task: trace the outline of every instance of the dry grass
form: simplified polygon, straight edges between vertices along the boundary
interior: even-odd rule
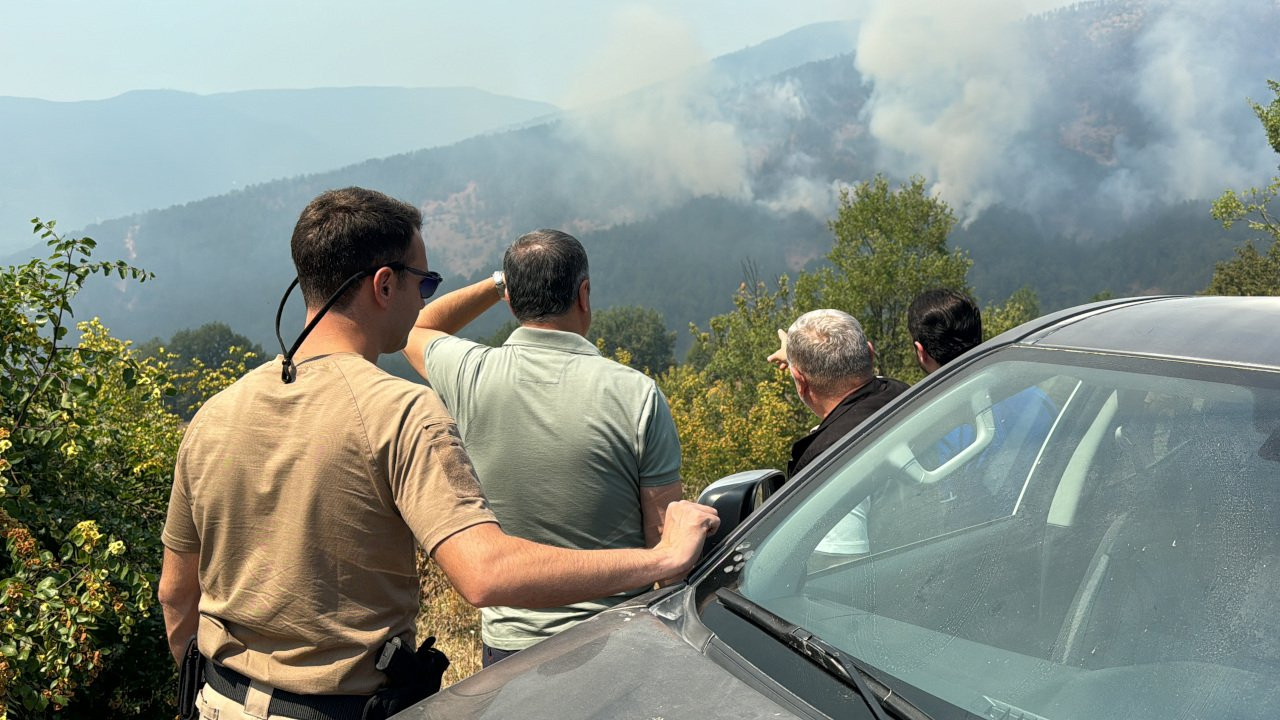
[[[420,642],[430,635],[436,635],[437,645],[450,659],[451,663],[444,676],[442,687],[447,687],[479,671],[481,666],[480,612],[457,594],[439,567],[420,552],[418,556],[418,565],[421,584],[420,612],[417,621],[417,635]]]

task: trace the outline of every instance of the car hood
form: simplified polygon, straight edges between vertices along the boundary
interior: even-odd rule
[[[399,720],[427,718],[660,718],[664,720],[719,718],[792,718],[796,717],[721,668],[683,640],[677,632],[643,607],[627,606],[608,611],[460,682],[395,716]]]

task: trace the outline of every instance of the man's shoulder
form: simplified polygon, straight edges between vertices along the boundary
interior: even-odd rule
[[[885,388],[881,392],[890,393],[895,396],[907,390],[910,386],[906,383],[898,379],[886,376],[880,376],[879,379],[885,381]]]
[[[454,352],[463,351],[487,351],[499,349],[469,339],[448,334],[442,334],[430,340],[426,345],[425,350],[427,357],[431,357],[432,353],[442,353],[448,351]]]
[[[199,417],[213,414],[228,406],[236,405],[244,395],[255,392],[255,389],[273,378],[278,383],[282,382],[280,375],[281,364],[278,356],[250,370],[229,385],[205,400],[192,418],[193,425]]]
[[[641,371],[607,357],[601,356],[586,356],[589,362],[602,373],[608,373],[615,377],[627,382],[631,382],[647,386],[651,386],[656,384],[653,378]]]
[[[400,417],[410,412],[416,420],[437,417],[453,419],[436,392],[428,385],[396,376],[366,361],[346,363],[340,365],[345,380],[350,390],[355,403],[365,417]]]

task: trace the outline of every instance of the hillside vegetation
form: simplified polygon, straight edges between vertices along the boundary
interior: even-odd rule
[[[948,241],[983,262],[971,279],[977,296],[989,302],[1031,284],[1046,310],[1081,301],[1101,292],[1192,292],[1207,283],[1214,262],[1229,258],[1245,234],[1214,224],[1204,212],[1224,188],[1265,171],[1267,151],[1241,98],[1261,96],[1266,69],[1280,64],[1280,9],[1272,2],[1249,0],[1228,16],[1196,18],[1183,5],[1135,1],[1084,4],[986,32],[1017,38],[1009,60],[966,46],[948,60],[975,77],[956,75],[932,55],[919,58],[919,77],[896,76],[878,63],[878,53],[851,43],[846,53],[777,70],[800,44],[805,31],[786,43],[750,48],[723,62],[598,107],[513,130],[301,177],[255,185],[233,193],[101,223],[87,229],[106,248],[156,272],[157,281],[147,289],[101,281],[86,287],[86,300],[124,337],[144,339],[221,321],[270,348],[270,318],[290,275],[287,240],[298,210],[323,189],[354,184],[377,188],[422,207],[430,262],[453,288],[493,271],[504,247],[522,232],[545,226],[564,229],[582,239],[590,254],[599,306],[640,305],[656,309],[679,335],[678,355],[694,342],[685,328],[732,307],[728,300],[750,266],[764,277],[815,269],[824,262],[825,222],[836,210],[840,190],[881,173],[898,183],[918,173],[955,208],[960,227]],[[831,53],[850,32],[821,28],[817,47]],[[967,105],[965,87],[995,90],[987,104]],[[1178,74],[1212,72],[1189,96]],[[507,318],[491,313],[473,331],[488,335]],[[1196,49],[1194,68],[1176,47]],[[1004,117],[1010,103],[1022,103],[1016,116]]]

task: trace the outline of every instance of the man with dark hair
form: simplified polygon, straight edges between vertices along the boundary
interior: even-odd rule
[[[323,193],[303,211],[292,238],[292,252],[307,307],[307,328],[286,354],[252,371],[207,402],[190,422],[178,454],[170,503],[162,537],[165,548],[159,591],[171,651],[181,663],[188,638],[197,636],[199,655],[188,650],[184,670],[207,658],[199,697],[191,699],[203,718],[383,718],[437,689],[444,664],[428,644],[413,652],[419,587],[414,554],[415,543],[429,553],[464,598],[475,605],[549,606],[575,602],[682,576],[693,565],[706,534],[718,524],[712,509],[683,501],[668,508],[662,541],[652,548],[583,552],[542,545],[508,535],[495,521],[448,410],[429,388],[388,375],[374,364],[380,354],[399,351],[440,277],[429,270],[416,208],[373,191],[351,188]]]
[[[955,513],[956,523],[973,524],[1008,513],[1035,457],[999,451],[1012,438],[1015,447],[1038,447],[1048,433],[1057,414],[1056,407],[1043,391],[1033,386],[995,402],[991,408],[995,423],[995,436],[988,448],[959,474],[959,479],[940,482],[944,502],[959,502],[964,508]],[[908,309],[907,322],[919,365],[927,373],[932,373],[982,343],[982,322],[979,307],[969,296],[951,289],[939,288],[924,291],[914,298]],[[974,442],[976,435],[975,427],[965,424],[948,434],[939,447],[939,461],[946,461]]]
[[[980,309],[968,296],[950,289],[933,289],[922,292],[913,299],[907,313],[908,331],[913,340],[917,360],[926,373],[931,373],[982,342],[982,325]]]
[[[667,402],[651,378],[604,357],[585,337],[591,324],[590,282],[586,252],[576,238],[556,230],[540,230],[524,235],[505,251],[502,273],[444,296],[423,308],[404,353],[411,364],[430,383],[456,418],[463,439],[497,519],[514,535],[562,547],[583,549],[652,547],[662,539],[663,515],[669,503],[682,497],[680,445]],[[621,594],[603,593],[589,602],[542,604],[533,609],[493,606],[482,611],[483,662],[486,666],[584,620],[646,588],[638,585]],[[505,296],[520,325],[501,348],[493,348],[451,336]]]

